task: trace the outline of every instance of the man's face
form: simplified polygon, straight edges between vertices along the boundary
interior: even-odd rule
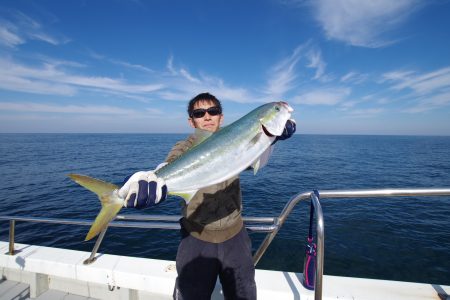
[[[193,116],[188,119],[188,121],[191,127],[213,132],[217,131],[220,127],[223,121],[223,114],[220,114],[213,116],[206,112],[203,117],[197,118]],[[199,101],[194,104],[194,110],[199,109],[203,109],[207,110],[209,108],[214,107],[214,103],[210,101]]]

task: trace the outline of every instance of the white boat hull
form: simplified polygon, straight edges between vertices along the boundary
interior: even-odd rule
[[[8,243],[0,241],[0,272],[3,279],[27,283],[30,287],[30,296],[34,298],[50,289],[87,297],[112,300],[117,299],[172,299],[172,293],[176,275],[175,262],[170,261],[102,254],[97,254],[97,259],[92,265],[84,265],[83,261],[90,256],[89,252],[20,244],[15,244],[15,250],[19,252],[13,256],[8,255]],[[323,279],[323,299],[445,299],[450,293],[450,286],[357,278],[331,276],[325,275]],[[301,284],[301,273],[262,270],[256,269],[256,278],[258,299],[314,299],[314,292],[305,289]],[[220,283],[217,283],[212,299],[222,299]],[[438,294],[442,294],[444,298],[440,298]]]

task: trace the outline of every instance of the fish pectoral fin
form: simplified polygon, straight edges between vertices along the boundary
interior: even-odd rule
[[[254,171],[254,175],[256,175],[257,171],[265,166],[266,166],[273,151],[273,145],[272,145],[266,149],[254,162],[252,165],[251,165]]]
[[[247,146],[247,150],[251,148],[257,144],[261,138],[262,136],[262,132],[258,132],[248,143]]]
[[[173,192],[169,192],[169,195],[173,195],[178,196],[184,199],[187,205],[194,196],[197,192],[199,190],[193,190],[191,191]]]

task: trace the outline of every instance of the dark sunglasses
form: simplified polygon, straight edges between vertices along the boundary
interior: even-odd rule
[[[192,110],[191,117],[198,118],[203,118],[207,111],[210,116],[214,116],[218,115],[222,113],[222,111],[220,107],[215,106],[207,109],[202,109],[204,108]]]

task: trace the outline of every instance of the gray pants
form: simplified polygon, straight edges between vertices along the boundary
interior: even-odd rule
[[[191,236],[182,230],[183,237],[178,249],[176,260],[176,265],[178,274],[173,295],[174,299],[194,300],[210,299],[218,277],[221,282],[225,299],[256,299],[256,286],[254,278],[255,272],[251,251],[251,241],[244,226],[237,235],[227,241],[220,243],[211,243],[200,240]]]

